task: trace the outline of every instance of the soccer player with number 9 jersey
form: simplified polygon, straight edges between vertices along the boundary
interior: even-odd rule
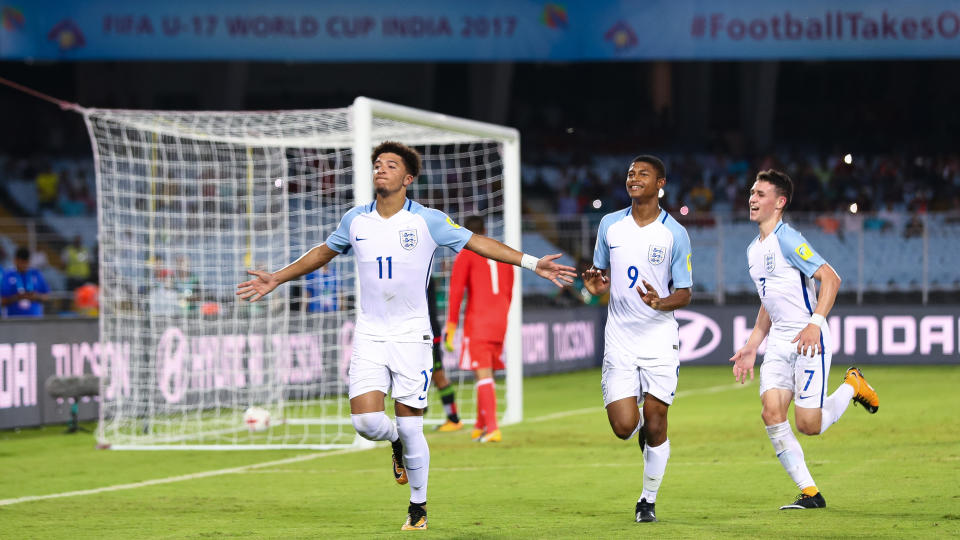
[[[337,229],[323,242],[275,273],[247,270],[255,277],[238,285],[237,295],[251,302],[263,297],[281,284],[322,267],[339,254],[351,252],[355,254],[359,306],[349,370],[349,393],[352,421],[358,434],[370,440],[389,440],[392,445],[392,471],[397,484],[410,484],[411,498],[403,530],[426,530],[426,496],[430,454],[423,432],[423,413],[431,380],[433,339],[426,292],[435,250],[442,245],[459,252],[463,247],[493,260],[525,267],[561,287],[573,282],[574,268],[554,263],[560,254],[547,255],[540,259],[515,250],[495,240],[460,227],[439,210],[427,208],[406,198],[406,190],[419,174],[422,160],[416,150],[397,142],[383,142],[373,150],[375,201],[351,209],[343,216]],[[386,416],[384,399],[389,391],[395,403],[396,425]]]
[[[632,201],[631,207],[606,215],[600,223],[592,267],[583,274],[583,281],[590,293],[598,296],[610,291],[606,328],[601,387],[609,422],[615,434],[626,441],[637,434],[644,461],[643,490],[635,508],[636,522],[656,522],[655,502],[670,453],[670,442],[667,436],[667,411],[675,396],[679,372],[679,332],[673,311],[690,304],[692,283],[691,246],[686,230],[659,206],[659,198],[666,181],[665,168],[661,160],[653,156],[643,155],[633,159],[627,172],[626,189]],[[643,403],[641,416],[638,403]]]

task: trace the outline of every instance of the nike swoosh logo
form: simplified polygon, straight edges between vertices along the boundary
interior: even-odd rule
[[[754,265],[750,265],[749,264],[748,269],[752,269]]]
[[[425,400],[426,398],[425,394],[424,396],[421,396],[417,398],[420,400]]]
[[[355,237],[355,241],[362,241],[368,239],[366,238],[360,238],[356,236]]]
[[[797,399],[799,400],[806,399],[813,396],[807,396],[798,396]]]
[[[610,249],[615,249],[621,246],[610,246],[609,250]]]

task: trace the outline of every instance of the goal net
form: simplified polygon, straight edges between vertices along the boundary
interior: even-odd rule
[[[249,449],[254,448],[330,448],[363,443],[355,434],[350,421],[347,373],[356,308],[353,255],[339,255],[325,268],[284,285],[254,305],[235,299],[236,284],[247,279],[246,268],[277,270],[327,238],[350,208],[373,200],[371,149],[386,139],[413,145],[423,156],[423,172],[407,193],[411,199],[443,211],[458,222],[475,213],[484,217],[489,235],[519,249],[519,137],[515,130],[358,97],[350,108],[262,112],[186,112],[89,109],[84,112],[94,151],[98,191],[101,285],[100,338],[102,344],[99,444],[116,449],[173,448]],[[517,422],[522,418],[522,366],[520,356],[520,279],[516,279],[505,352],[506,382],[498,385],[503,423]],[[457,406],[468,421],[475,413],[472,374],[458,369],[459,352],[443,354],[447,376],[457,387]],[[440,247],[433,264],[439,323],[445,318],[449,274],[455,253]],[[269,428],[254,431],[244,424],[244,411],[253,406],[270,412]],[[446,418],[437,392],[432,391],[426,421],[436,425]]]

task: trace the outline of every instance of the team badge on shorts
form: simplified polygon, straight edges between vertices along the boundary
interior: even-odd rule
[[[400,230],[399,233],[401,246],[406,250],[412,250],[418,245],[418,234],[415,228]]]
[[[775,268],[775,255],[772,251],[764,254],[764,268],[767,273],[772,273]]]
[[[661,264],[665,259],[666,251],[666,247],[660,246],[650,245],[648,252],[648,260],[651,264],[656,265]]]

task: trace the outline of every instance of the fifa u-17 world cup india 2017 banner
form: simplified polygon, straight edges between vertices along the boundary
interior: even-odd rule
[[[246,387],[263,383],[268,375],[293,384],[320,383],[335,376],[345,380],[354,325],[348,321],[330,344],[314,334],[190,336],[176,326],[169,327],[155,340],[155,393],[168,403],[181,403],[196,392]],[[129,343],[99,343],[97,320],[49,319],[45,320],[10,320],[0,323],[0,429],[66,422],[69,417],[69,405],[48,396],[43,386],[48,377],[90,374],[106,378],[105,398],[131,397],[137,375],[131,365],[133,349]],[[827,318],[834,364],[960,364],[960,314],[955,306],[890,306],[836,307]],[[583,307],[563,310],[525,310],[522,330],[524,375],[539,375],[600,366],[606,308]],[[688,365],[728,365],[728,358],[746,342],[755,321],[757,306],[699,306],[675,312],[679,324],[681,364]],[[96,419],[98,398],[81,398],[79,413],[82,420]],[[456,354],[443,357],[448,370],[457,367]]]
[[[960,56],[960,4],[953,0],[868,0],[791,2],[786,0],[583,0],[548,2],[529,0],[491,0],[483,2],[425,0],[356,2],[291,0],[274,2],[201,0],[187,2],[100,0],[32,0],[28,2],[0,0],[0,59],[75,60],[194,60],[409,61],[536,61],[818,59],[955,58]]]

